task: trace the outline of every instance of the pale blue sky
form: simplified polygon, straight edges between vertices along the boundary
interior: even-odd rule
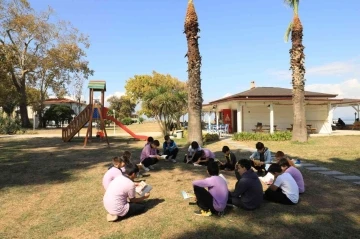
[[[187,0],[30,0],[31,5],[37,10],[43,10],[49,5],[55,10],[58,18],[69,21],[82,32],[89,35],[91,44],[88,54],[91,68],[95,70],[95,75],[90,79],[102,79],[107,81],[107,96],[119,92],[124,92],[125,81],[136,74],[147,74],[154,70],[163,73],[168,73],[182,80],[187,80],[187,65],[184,56],[187,50],[186,41],[183,29]],[[292,11],[284,5],[282,0],[254,0],[250,1],[228,0],[221,1],[209,0],[194,0],[201,30],[200,49],[203,61],[202,72],[203,95],[205,102],[219,98],[227,94],[234,94],[248,89],[251,80],[255,80],[257,86],[276,86],[290,88],[289,53],[290,43],[285,44],[283,38],[286,28],[292,17]],[[345,97],[360,98],[360,53],[359,38],[360,21],[359,16],[360,2],[356,0],[347,0],[345,5],[342,1],[337,1],[305,0],[300,4],[300,15],[304,28],[304,42],[305,46],[308,90],[329,91]]]

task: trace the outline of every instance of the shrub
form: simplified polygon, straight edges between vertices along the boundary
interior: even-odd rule
[[[121,120],[121,122],[122,124],[127,125],[131,125],[132,123],[132,119],[128,117],[124,118]]]
[[[292,133],[289,131],[282,131],[280,132],[274,132],[273,134],[265,133],[253,133],[247,132],[237,133],[233,135],[233,140],[240,141],[286,141],[291,140],[292,136]]]
[[[206,133],[208,134],[203,135],[203,143],[206,143],[214,141],[218,141],[219,139],[219,135],[217,134],[212,134]]]
[[[21,123],[19,119],[17,118],[4,117],[0,115],[0,134],[15,134],[19,131],[21,130]]]

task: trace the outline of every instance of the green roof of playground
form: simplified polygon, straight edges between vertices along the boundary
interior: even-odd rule
[[[93,89],[95,91],[99,91],[103,90],[106,91],[106,81],[100,80],[91,80],[93,81],[89,81],[88,87],[89,89]]]

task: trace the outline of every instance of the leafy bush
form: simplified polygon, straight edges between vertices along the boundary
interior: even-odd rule
[[[265,133],[253,133],[247,132],[237,133],[233,135],[233,140],[242,141],[286,141],[291,140],[292,136],[292,133],[289,131],[282,131],[280,132],[274,132],[273,134]]]
[[[212,134],[206,133],[208,134],[203,135],[203,143],[207,143],[213,141],[218,141],[219,139],[219,135],[217,134]]]
[[[4,117],[0,115],[0,134],[15,134],[19,131],[21,130],[21,121],[17,118]]]
[[[127,125],[131,125],[132,123],[132,119],[128,117],[124,118],[121,120],[121,122],[122,124]]]

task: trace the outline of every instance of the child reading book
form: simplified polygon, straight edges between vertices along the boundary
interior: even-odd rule
[[[107,220],[110,222],[116,221],[119,217],[122,218],[131,216],[139,214],[145,212],[145,205],[137,203],[146,199],[150,196],[149,192],[138,198],[134,197],[136,193],[135,188],[137,184],[133,182],[139,169],[135,164],[129,164],[125,166],[125,173],[115,178],[109,185],[103,198],[104,207],[108,213]]]
[[[225,155],[226,162],[220,162],[220,169],[223,170],[231,171],[235,169],[236,162],[236,158],[235,154],[231,152],[228,146],[223,146],[222,151]]]
[[[152,190],[152,186],[147,184],[143,181],[142,181],[136,186],[135,190],[140,196],[144,196],[145,194],[150,192]]]
[[[227,203],[228,197],[228,189],[226,181],[221,177],[219,175],[219,168],[217,162],[210,161],[207,166],[207,172],[211,176],[205,179],[193,181],[194,193],[196,197],[196,203],[202,210],[195,212],[196,215],[205,216],[210,216],[213,214],[222,215]]]
[[[108,170],[103,177],[103,181],[102,181],[104,189],[106,190],[111,181],[118,176],[123,174],[122,173],[121,168],[125,166],[125,161],[124,157],[114,157],[112,160],[112,165]]]

